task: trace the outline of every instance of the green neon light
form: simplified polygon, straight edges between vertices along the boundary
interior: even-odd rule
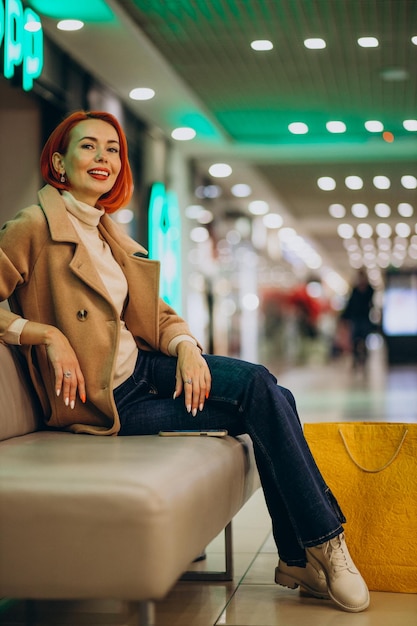
[[[85,22],[97,22],[112,21],[114,18],[112,11],[103,0],[30,0],[29,4],[42,15],[55,19],[78,19]]]
[[[24,91],[32,90],[34,80],[40,76],[43,68],[43,33],[41,21],[38,15],[30,8],[24,9],[20,0],[0,0],[0,43],[4,48],[4,78],[11,79],[15,74],[16,68],[22,66],[22,84]]]
[[[181,219],[176,194],[171,191],[166,191],[164,183],[158,182],[152,185],[149,203],[148,223],[149,227],[149,257],[160,261],[161,265],[160,284],[160,296],[179,313],[181,313],[182,303],[181,260]]]

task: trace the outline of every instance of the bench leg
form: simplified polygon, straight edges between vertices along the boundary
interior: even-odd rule
[[[150,601],[140,601],[136,602],[128,602],[128,624],[135,624],[135,626],[155,626],[156,623],[155,618],[155,606],[154,602]],[[132,621],[130,618],[134,615],[136,621]]]
[[[234,571],[233,562],[232,526],[232,521],[225,528],[224,532],[225,542],[225,571],[188,571],[183,574],[180,580],[187,581],[203,581],[207,582],[212,581],[229,581],[233,580]]]
[[[138,611],[139,617],[138,626],[155,626],[156,623],[155,618],[155,604],[151,601],[140,601]]]

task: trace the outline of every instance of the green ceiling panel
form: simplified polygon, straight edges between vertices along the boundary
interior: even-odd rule
[[[101,22],[113,20],[113,14],[104,0],[35,0],[31,0],[27,2],[41,15],[56,19],[76,19],[87,22]]]

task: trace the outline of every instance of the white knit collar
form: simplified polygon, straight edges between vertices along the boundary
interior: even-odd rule
[[[104,209],[97,208],[78,200],[68,191],[64,190],[61,193],[65,206],[69,213],[85,224],[92,227],[97,227],[100,221],[101,216],[105,213]]]

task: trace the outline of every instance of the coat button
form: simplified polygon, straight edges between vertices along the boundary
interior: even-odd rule
[[[77,316],[78,320],[83,321],[84,321],[87,319],[88,313],[86,310],[82,309],[77,312]]]

